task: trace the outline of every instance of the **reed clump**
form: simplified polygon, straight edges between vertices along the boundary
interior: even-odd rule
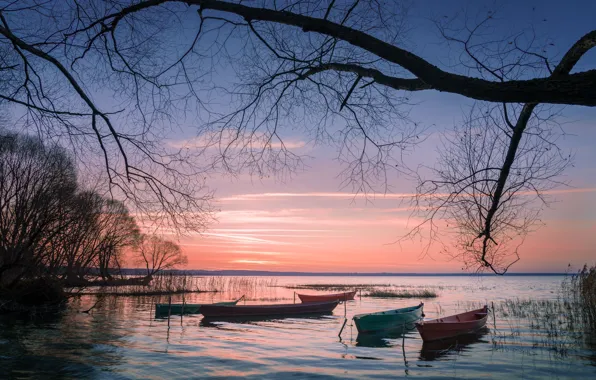
[[[365,294],[366,297],[385,298],[435,298],[439,296],[434,290],[428,289],[404,290],[383,290],[375,289]]]
[[[229,297],[244,295],[249,299],[258,298],[263,296],[272,297],[277,285],[277,278],[272,277],[246,276],[207,276],[200,279],[199,284],[200,288],[209,291],[222,293]]]
[[[535,300],[527,299],[509,299],[494,304],[494,311],[500,320],[507,321],[508,328],[496,330],[492,332],[493,345],[497,348],[524,348],[529,349],[546,348],[550,352],[555,353],[557,358],[564,358],[571,354],[577,354],[583,349],[594,345],[596,333],[596,267],[585,266],[576,273],[566,277],[562,284],[561,291],[556,299]],[[527,343],[527,334],[534,335],[531,347]]]
[[[202,287],[201,277],[194,276],[183,273],[161,273],[154,276],[149,284],[145,285],[113,286],[91,287],[75,294],[95,294],[121,296],[145,296],[168,295],[190,293],[199,293],[209,291]]]
[[[277,279],[264,277],[235,277],[213,276],[196,276],[178,271],[175,273],[166,272],[154,275],[150,283],[143,285],[89,287],[82,291],[77,291],[76,294],[95,294],[125,296],[143,296],[172,295],[177,294],[210,292],[221,293],[228,297],[233,297],[244,295],[249,298],[259,298],[263,293],[267,293],[266,289],[274,289],[277,285]],[[273,297],[273,295],[266,294],[266,296]]]
[[[387,284],[298,284],[296,285],[288,285],[283,288],[290,289],[314,290],[325,291],[348,291],[357,289],[362,290],[371,290],[375,289],[379,287],[389,287],[393,285]]]
[[[495,313],[497,320],[488,323],[491,328],[491,341],[495,349],[518,351],[534,354],[542,350],[554,355],[555,358],[563,359],[572,354],[577,354],[582,347],[581,339],[583,326],[579,322],[576,310],[566,299],[555,299],[535,300],[529,299],[507,299],[490,305],[495,308],[488,313]]]
[[[572,275],[563,283],[563,289],[570,303],[575,307],[577,316],[580,320],[585,330],[596,334],[596,266],[589,267],[585,264],[583,269]]]

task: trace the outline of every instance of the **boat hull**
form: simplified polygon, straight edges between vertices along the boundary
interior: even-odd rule
[[[469,312],[422,322],[415,324],[424,342],[428,342],[441,340],[451,338],[462,335],[473,334],[485,326],[488,316],[486,305],[484,308],[475,310]]]
[[[332,294],[310,295],[296,293],[300,299],[302,303],[320,302],[324,302],[341,301],[353,300],[357,292],[355,289],[355,291]]]
[[[340,301],[332,301],[330,302],[307,303],[293,304],[263,305],[238,305],[234,306],[212,305],[202,305],[201,312],[206,318],[237,317],[266,316],[289,316],[307,314],[316,314],[331,313]]]
[[[384,311],[375,313],[354,315],[353,319],[359,333],[375,333],[380,331],[384,331],[398,329],[404,329],[413,328],[415,323],[421,319],[423,314],[423,305],[422,303],[417,306]]]
[[[170,315],[191,314],[198,314],[202,305],[200,304],[184,304],[186,305],[178,304],[156,304],[155,309],[156,315],[165,315],[172,314]]]

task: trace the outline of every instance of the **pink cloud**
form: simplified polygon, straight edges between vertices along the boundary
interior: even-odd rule
[[[266,265],[271,265],[280,263],[276,261],[256,260],[243,259],[240,259],[236,260],[230,261],[230,263],[243,264],[247,264]]]

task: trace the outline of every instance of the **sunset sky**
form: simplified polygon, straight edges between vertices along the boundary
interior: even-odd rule
[[[451,260],[432,247],[426,256],[422,254],[426,241],[395,242],[417,222],[410,217],[408,201],[415,185],[411,180],[394,175],[389,179],[390,191],[386,194],[353,195],[350,188],[342,188],[341,166],[335,159],[337,152],[327,146],[315,145],[304,136],[288,136],[284,142],[296,153],[313,157],[305,161],[308,167],[291,178],[255,178],[247,174],[236,177],[219,176],[210,179],[209,185],[216,190],[217,222],[201,235],[185,236],[180,242],[189,259],[189,268],[204,269],[246,269],[279,271],[388,272],[458,272],[463,269],[461,263]],[[542,215],[544,226],[529,236],[520,250],[521,261],[512,268],[512,272],[563,272],[569,263],[576,267],[596,260],[596,229],[596,109],[574,106],[563,109],[562,121],[567,135],[559,142],[563,150],[575,152],[575,164],[562,179],[571,185],[552,192],[550,207]],[[504,2],[500,14],[502,25],[512,28],[527,25],[530,19],[538,35],[542,33],[550,37],[559,54],[593,27],[596,2],[577,2],[577,7],[560,7],[560,2],[535,1],[522,3]],[[411,94],[416,105],[412,107],[410,118],[430,127],[426,141],[406,157],[406,162],[413,166],[434,163],[440,135],[457,125],[473,102],[460,96],[430,92]],[[416,3],[411,12],[409,36],[413,36],[414,51],[434,63],[445,65],[450,54],[435,42],[441,40],[427,18],[444,12],[450,15],[459,10],[478,11],[473,2],[453,2],[427,1]],[[190,124],[187,135],[172,138],[171,145],[180,146],[197,140]],[[596,52],[592,51],[576,66],[579,70],[596,67]]]
[[[284,183],[277,183],[272,180],[260,181],[249,178],[218,181],[217,221],[203,235],[186,237],[181,240],[182,247],[189,257],[189,268],[210,269],[244,269],[290,271],[413,272],[461,272],[461,264],[432,250],[429,256],[422,256],[425,241],[395,242],[417,221],[410,218],[410,210],[406,205],[413,184],[394,180],[394,191],[386,195],[355,196],[348,192],[339,191],[338,168],[332,161],[321,162],[315,159],[311,169]],[[544,226],[530,236],[520,250],[522,259],[512,271],[531,272],[565,271],[568,263],[577,264],[594,261],[594,248],[596,241],[596,155],[591,148],[591,142],[596,133],[581,133],[589,138],[569,138],[576,150],[577,166],[567,174],[575,187],[553,191],[551,208],[543,214]]]

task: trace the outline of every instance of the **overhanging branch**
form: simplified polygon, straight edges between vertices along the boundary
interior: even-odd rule
[[[202,11],[211,10],[235,14],[249,21],[266,21],[298,27],[307,32],[314,32],[330,36],[342,40],[367,51],[387,61],[400,66],[408,71],[428,86],[428,89],[458,94],[474,99],[502,103],[542,103],[596,106],[596,69],[568,75],[555,75],[545,78],[496,82],[450,73],[443,70],[415,54],[374,37],[364,32],[324,19],[278,10],[254,7],[216,0],[185,0],[180,2],[201,7]],[[116,24],[129,14],[174,1],[162,0],[151,0],[138,3],[108,15],[79,30],[84,31],[104,22]],[[592,46],[596,38],[596,29],[585,35],[580,41]],[[577,42],[572,49],[572,55],[579,59],[583,53],[578,55],[574,52],[587,50],[578,47]]]

